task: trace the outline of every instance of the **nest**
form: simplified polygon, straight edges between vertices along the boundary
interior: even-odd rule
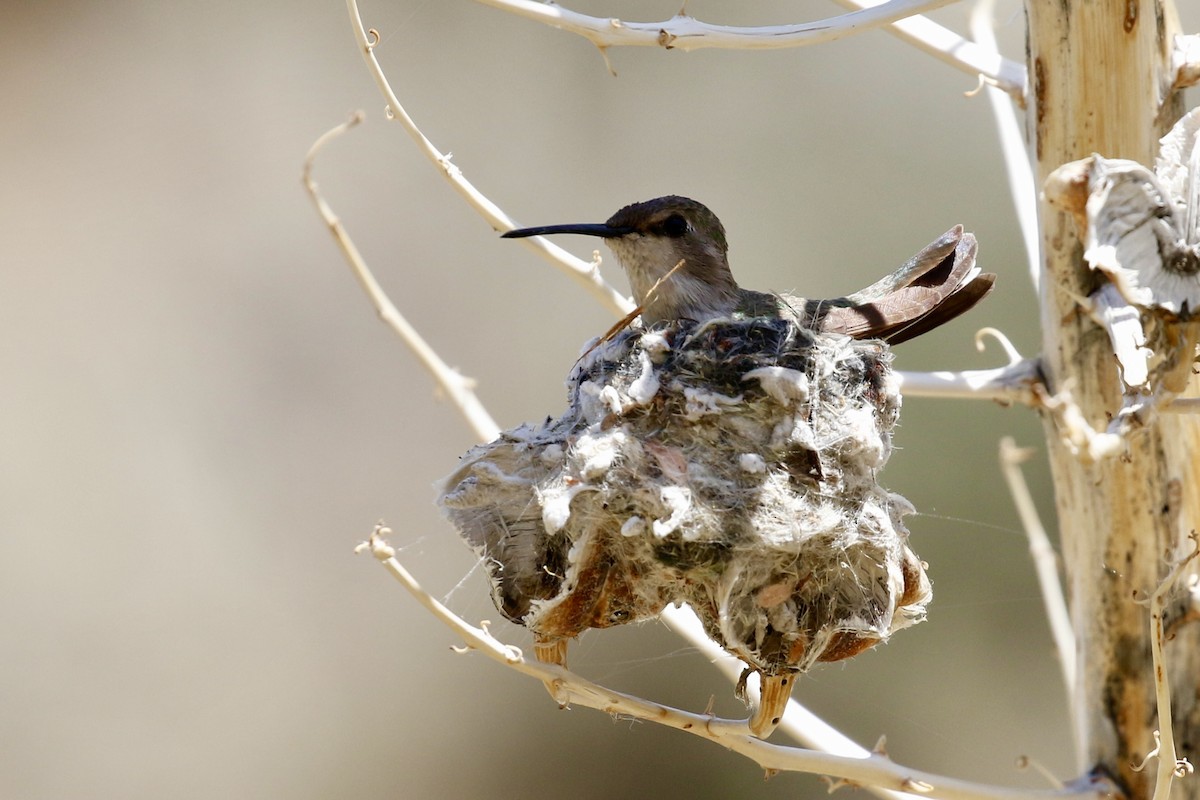
[[[901,403],[885,343],[805,330],[784,319],[677,321],[649,331],[629,329],[583,356],[567,380],[569,407],[564,415],[540,425],[522,425],[466,453],[458,470],[446,480],[439,504],[489,568],[495,603],[506,617],[533,630],[543,658],[565,653],[565,642],[588,628],[602,628],[653,618],[669,603],[690,604],[713,639],[766,677],[786,675],[854,655],[923,618],[931,593],[923,566],[909,548],[902,517],[913,509],[905,499],[880,487],[875,477],[888,458]]]

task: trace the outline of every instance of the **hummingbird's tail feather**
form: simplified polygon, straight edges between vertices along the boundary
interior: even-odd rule
[[[935,286],[945,282],[949,278],[952,268],[958,263],[958,259],[948,260],[947,257],[953,254],[966,237],[974,242],[974,236],[965,233],[962,225],[956,225],[928,245],[891,273],[865,288],[850,295],[845,299],[862,304],[876,301],[895,291],[917,283],[927,286]]]
[[[878,338],[895,345],[934,329],[967,311],[989,293],[995,280],[995,274],[981,272],[975,263],[977,244],[974,236],[956,225],[891,274],[865,289],[843,298],[824,301],[810,301],[811,308],[806,311],[822,331],[843,333],[857,339]]]

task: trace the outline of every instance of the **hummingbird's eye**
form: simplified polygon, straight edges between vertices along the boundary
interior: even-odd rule
[[[680,214],[673,214],[664,219],[660,226],[663,233],[668,236],[674,238],[678,238],[684,236],[688,231],[688,223]]]

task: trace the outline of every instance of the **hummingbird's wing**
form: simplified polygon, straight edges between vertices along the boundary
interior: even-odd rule
[[[888,276],[860,291],[846,297],[806,303],[805,317],[821,331],[843,333],[857,339],[880,338],[894,345],[908,340],[937,327],[964,313],[990,292],[995,279],[995,274],[981,272],[975,264],[977,244],[974,236],[956,225]]]

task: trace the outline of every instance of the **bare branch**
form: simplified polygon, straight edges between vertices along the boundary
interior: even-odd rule
[[[740,27],[709,24],[681,14],[661,22],[633,22],[610,18],[593,17],[550,4],[525,0],[476,0],[481,3],[582,36],[602,50],[612,46],[661,46],[668,49],[677,48],[686,51],[703,48],[744,49],[779,49],[831,41],[893,23],[898,20],[948,5],[955,0],[891,0],[837,17],[805,23],[771,26]]]
[[[349,121],[332,129],[320,137],[310,149],[304,162],[303,183],[357,279],[376,309],[378,315],[406,344],[462,414],[477,436],[486,442],[498,436],[499,429],[473,391],[474,382],[448,366],[424,340],[391,302],[376,280],[340,221],[320,194],[316,183],[312,177],[312,171],[318,151],[327,143],[363,121],[363,113],[357,112]]]
[[[1028,405],[1033,403],[1032,387],[1040,382],[1038,360],[1028,359],[1016,364],[996,369],[953,371],[916,372],[896,371],[896,375],[901,381],[902,393],[906,396],[993,400],[1002,403],[1017,403]]]
[[[822,43],[887,25],[889,32],[972,77],[980,75],[1024,105],[1026,71],[1020,63],[1004,58],[992,49],[974,43],[918,14],[948,5],[952,0],[836,0],[843,7],[854,9],[851,13],[815,22],[773,26],[745,27],[713,25],[682,15],[657,23],[633,22],[611,18],[592,17],[554,5],[526,0],[476,0],[482,3],[582,36],[604,51],[610,46],[658,46],[686,51],[703,48],[740,49],[776,49]]]
[[[367,66],[386,101],[388,118],[400,122],[421,150],[439,169],[459,194],[497,231],[506,231],[517,227],[513,220],[500,208],[473,186],[452,162],[450,154],[442,154],[419,129],[400,103],[374,54],[374,49],[378,42],[378,32],[365,29],[355,0],[346,0],[356,39]],[[581,283],[601,304],[620,317],[633,307],[622,294],[602,279],[596,263],[585,262],[544,239],[527,241],[527,246],[535,250],[553,264]]]
[[[975,341],[977,349],[984,350],[984,336],[990,336],[1001,345],[1009,359],[1009,364],[1001,368],[984,370],[942,371],[924,373],[902,372],[895,373],[901,384],[902,393],[907,396],[983,399],[987,399],[1002,403],[1019,403],[1032,406],[1036,400],[1035,387],[1041,384],[1039,360],[1022,358],[1005,335],[994,328],[984,328],[977,332]]]
[[[1177,758],[1172,725],[1171,696],[1163,650],[1166,638],[1164,619],[1167,597],[1190,562],[1200,554],[1200,538],[1194,530],[1191,534],[1192,548],[1188,554],[1178,559],[1168,575],[1156,589],[1150,600],[1151,612],[1151,643],[1158,722],[1155,753],[1159,761],[1153,800],[1169,800],[1172,780],[1191,774],[1194,768],[1185,758]]]
[[[1076,669],[1075,658],[1075,638],[1058,571],[1058,557],[1047,536],[1019,465],[1028,458],[1032,451],[1027,448],[1017,448],[1012,437],[1003,437],[1000,443],[1000,464],[1027,537],[1050,627],[1058,655],[1068,698],[1073,699]]]
[[[499,663],[555,687],[557,697],[564,705],[571,703],[601,711],[657,723],[707,739],[748,758],[766,770],[809,773],[830,776],[855,785],[884,787],[894,793],[908,793],[948,800],[1050,800],[1054,798],[1102,798],[1104,787],[1091,786],[1053,791],[1034,792],[983,785],[918,771],[897,764],[883,753],[874,751],[863,757],[849,757],[769,744],[751,735],[745,720],[718,719],[710,714],[691,713],[606,689],[558,666],[527,660],[518,647],[503,644],[488,631],[486,622],[479,627],[469,625],[426,592],[395,557],[395,552],[383,538],[391,532],[381,525],[355,551],[370,552],[409,593],[467,644],[459,653],[474,648]]]
[[[793,699],[788,706],[788,711],[779,727],[804,745],[830,753],[854,757],[866,757],[870,752],[834,728]],[[707,635],[699,618],[686,606],[667,606],[659,618],[678,635],[694,648],[733,683],[738,682],[746,664],[731,655]],[[758,691],[756,683],[751,682],[748,687],[749,700],[758,703]]]
[[[1022,64],[1000,56],[993,43],[983,42],[975,43],[925,17],[915,15],[892,23],[884,30],[972,77],[980,76],[990,85],[1006,93],[1024,108],[1026,88],[1026,70]],[[882,0],[834,0],[842,7],[854,9],[864,9],[878,6]]]
[[[1038,194],[1021,124],[1017,120],[1010,98],[1001,94],[1002,89],[1011,93],[997,82],[989,81],[985,89],[995,122],[1011,196],[1024,243],[1030,277],[1035,293],[1039,290],[1041,271],[1040,231],[1038,221]],[[994,53],[998,51],[992,23],[994,0],[980,0],[972,11],[970,22],[972,34],[980,45]],[[1022,94],[1016,99],[1024,107],[1024,71],[1022,67]]]
[[[787,710],[777,728],[794,740],[809,748],[834,755],[861,759],[870,757],[873,751],[864,748],[819,717],[793,698],[788,702]],[[677,607],[669,606],[660,614],[660,619],[674,632],[696,649],[732,683],[738,683],[745,669],[745,664],[731,655],[706,635],[700,619],[686,606]],[[911,795],[867,785],[866,790],[879,797],[897,799]],[[760,701],[758,680],[751,680],[747,687],[748,699],[758,708]]]

